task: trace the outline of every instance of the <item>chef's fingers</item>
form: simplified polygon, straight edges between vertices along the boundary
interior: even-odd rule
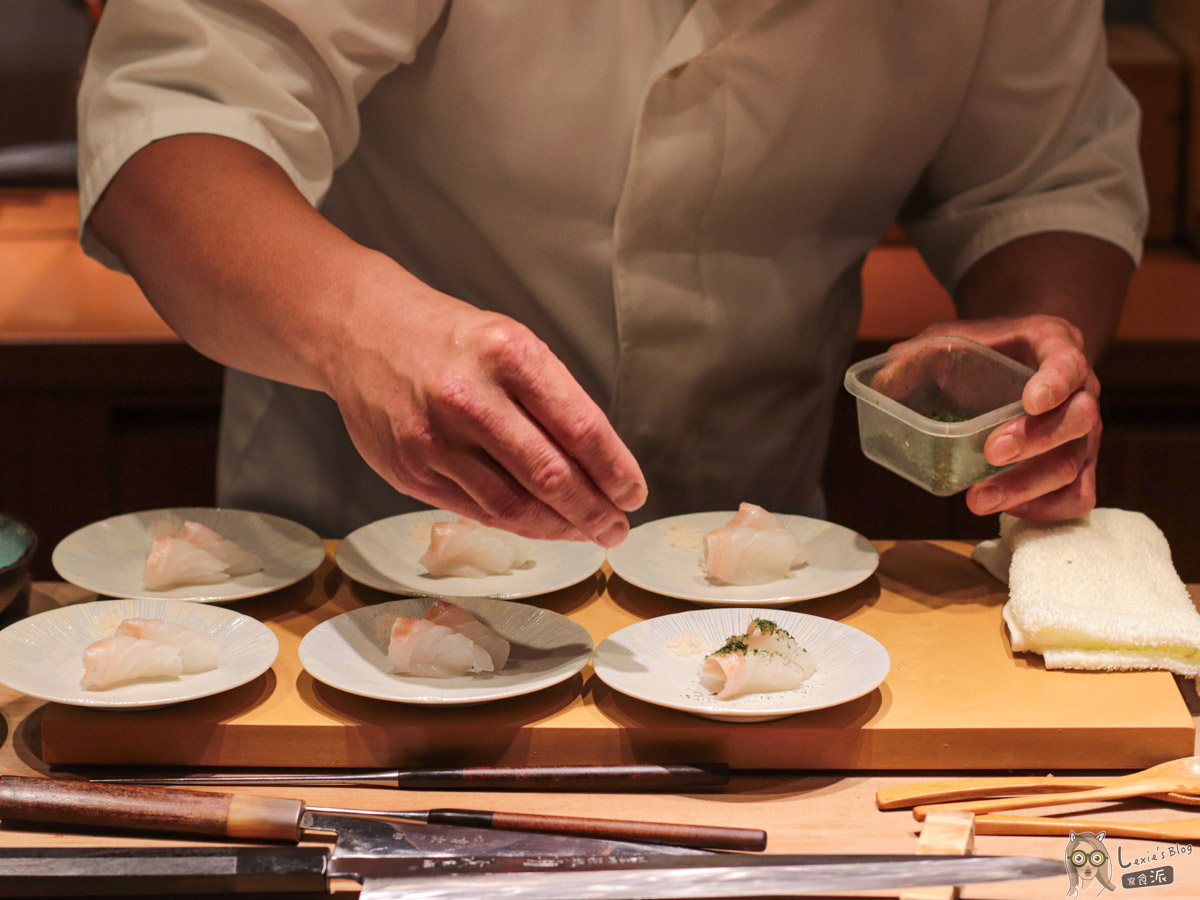
[[[1006,511],[1014,515],[1045,520],[1077,517],[1087,514],[1095,504],[1094,466],[1099,439],[1099,428],[1085,437],[1055,447],[970,488],[966,497],[968,506],[977,516]]]
[[[533,420],[523,408],[504,395],[488,398],[486,393],[475,401],[487,406],[490,414],[481,417],[477,411],[439,405],[437,416],[443,426],[475,443],[497,467],[510,475],[512,488],[506,492],[503,483],[493,480],[489,483],[475,476],[467,483],[460,481],[497,520],[510,528],[529,525],[533,516],[545,520],[544,512],[549,511],[591,540],[607,547],[616,545],[627,535],[629,527],[625,515],[597,487],[588,473]],[[456,480],[468,475],[479,476],[479,471],[458,470],[453,473]]]
[[[1093,454],[1084,464],[1078,477],[1063,487],[1025,503],[1010,508],[1007,512],[1018,517],[1038,521],[1060,521],[1086,516],[1094,507],[1096,502],[1095,479],[1096,458]]]
[[[603,412],[571,376],[564,365],[547,350],[541,359],[525,357],[500,373],[501,382],[532,418],[586,475],[601,493],[620,509],[627,512],[638,509],[647,499],[647,484],[636,459],[621,440]]]
[[[461,512],[486,525],[503,528],[530,538],[584,541],[590,539],[554,510],[534,497],[503,468],[481,451],[462,450],[441,454],[432,464],[434,471],[443,476],[445,481],[453,484],[460,494],[464,494],[474,512]]]
[[[1031,344],[1037,359],[1037,369],[1024,388],[1022,399],[1026,412],[1032,415],[1040,415],[1063,403],[1077,391],[1084,389],[1098,390],[1098,383],[1082,350],[1082,339],[1076,328],[1061,320],[1052,320],[1048,322],[1037,322],[1031,334]]]
[[[984,447],[985,458],[993,465],[1001,466],[1033,458],[1061,445],[1086,436],[1101,426],[1100,411],[1096,397],[1088,390],[1078,390],[1071,395],[1065,403],[1057,404],[1048,412],[1041,415],[1024,415],[997,427],[989,436]]]

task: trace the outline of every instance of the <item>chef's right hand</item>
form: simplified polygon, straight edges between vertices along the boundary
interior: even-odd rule
[[[607,548],[622,542],[630,529],[625,513],[643,505],[648,492],[639,466],[605,416],[543,342],[516,320],[471,306],[429,287],[386,259],[356,287],[337,356],[325,361],[327,389],[339,406],[350,435],[363,458],[397,490],[430,504],[533,538],[591,540]]]

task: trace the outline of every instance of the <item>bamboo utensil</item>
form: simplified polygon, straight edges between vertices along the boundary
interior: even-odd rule
[[[1096,802],[1175,793],[1200,794],[1200,758],[1188,757],[1160,764],[1139,772],[1114,778],[1111,784],[1090,790],[1076,791],[1057,791],[1050,793],[986,799],[931,805],[917,805],[912,812],[918,821],[924,818],[927,811],[933,809],[958,810],[982,814],[998,811],[1049,806],[1070,803]]]
[[[976,834],[1008,835],[1066,835],[1072,832],[1103,832],[1106,837],[1122,837],[1185,842],[1200,839],[1200,816],[1153,823],[1139,823],[1108,820],[988,814],[975,817]]]
[[[1184,805],[1200,805],[1200,757],[1193,756],[1174,760],[1125,776],[1015,776],[960,779],[902,785],[881,789],[876,795],[877,808],[884,810],[946,804],[945,808],[963,808],[950,805],[952,801],[969,800],[975,798],[1034,794],[1043,798],[1048,794],[1118,787],[1150,777],[1174,777],[1191,780],[1191,786],[1162,793],[1146,791],[1145,795]],[[1026,795],[1014,808],[1032,805]]]

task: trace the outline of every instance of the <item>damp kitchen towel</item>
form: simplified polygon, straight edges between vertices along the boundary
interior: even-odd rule
[[[1014,651],[1041,653],[1047,668],[1115,670],[1163,669],[1187,676],[1200,676],[1200,615],[1173,565],[1169,546],[1160,529],[1143,513],[1111,508],[1097,508],[1084,518],[1064,522],[1036,523],[1001,515],[1001,537],[977,545],[972,558],[1009,586],[1009,599],[1002,611]]]

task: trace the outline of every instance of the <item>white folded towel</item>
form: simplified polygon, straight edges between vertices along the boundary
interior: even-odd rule
[[[1143,513],[1100,507],[1081,519],[1055,523],[1035,523],[1002,514],[1000,539],[979,543],[972,557],[1000,580],[1009,583],[1009,599],[1003,611],[1014,651],[1041,653],[1048,669],[1165,669],[1186,676],[1200,676],[1200,615],[1173,565],[1169,545],[1159,528]]]

